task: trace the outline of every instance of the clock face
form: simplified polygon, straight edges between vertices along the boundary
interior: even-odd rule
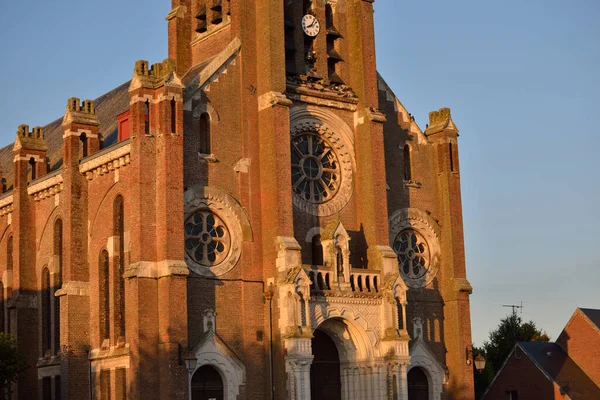
[[[310,14],[306,14],[302,19],[302,26],[303,30],[307,36],[312,37],[314,37],[318,35],[320,31],[320,26],[319,22],[316,17]]]

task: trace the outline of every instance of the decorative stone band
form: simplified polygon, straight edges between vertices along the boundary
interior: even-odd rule
[[[42,162],[44,160],[39,155],[27,154],[25,155],[16,155],[13,160],[14,162],[23,161],[29,161],[33,158],[36,163],[38,162]]]
[[[147,100],[150,104],[157,104],[163,101],[168,100],[174,100],[178,102],[182,100],[182,96],[178,94],[168,93],[161,93],[159,96],[155,97],[146,94],[144,95],[136,95],[132,96],[130,101],[130,105],[140,102],[144,102],[144,104]]]
[[[131,160],[130,156],[131,148],[129,141],[124,142],[124,144],[113,149],[109,148],[104,151],[99,152],[87,158],[83,159],[79,167],[80,172],[85,175],[88,180],[92,180],[97,177],[107,174],[112,171],[126,166],[130,164]]]
[[[59,297],[67,295],[70,296],[89,296],[89,282],[75,281],[64,282],[61,288],[55,292],[55,296]]]
[[[330,98],[324,96],[318,92],[312,93],[288,93],[287,97],[292,100],[315,105],[327,107],[336,109],[352,111],[353,112],[357,110],[357,106],[355,102],[351,102],[341,101],[336,97]],[[308,88],[306,91],[308,92]]]
[[[184,260],[164,260],[159,262],[147,261],[142,261],[130,264],[126,270],[124,276],[126,278],[149,278],[156,279],[164,277],[177,275],[181,276],[185,276],[189,275],[189,270]]]
[[[49,174],[44,176],[38,180],[32,182],[33,184],[28,187],[27,190],[28,194],[33,197],[35,201],[40,201],[51,196],[55,195],[63,190],[63,177],[59,170],[54,173]]]
[[[0,216],[2,216],[11,213],[13,210],[13,197],[12,193],[10,194],[0,198]]]
[[[85,134],[87,138],[97,138],[98,136],[97,134],[93,134],[92,135],[91,130],[85,129],[78,129],[77,131],[65,130],[63,134],[63,139],[72,136],[80,137],[83,134]]]
[[[104,370],[109,370],[120,368],[129,368],[130,366],[129,347],[120,347],[112,346],[108,349],[91,349],[89,358],[91,363],[91,368],[93,373],[99,373]]]

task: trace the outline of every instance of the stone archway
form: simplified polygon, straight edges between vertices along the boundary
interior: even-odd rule
[[[407,375],[408,389],[408,400],[429,400],[429,381],[426,373],[422,368],[418,367],[414,367],[410,369]]]
[[[191,381],[191,400],[224,400],[224,384],[221,376],[217,369],[210,365],[204,365],[196,370]]]
[[[316,330],[313,335],[312,343],[312,349],[314,358],[311,367],[310,375],[311,385],[311,400],[341,400],[341,383],[340,360],[338,351],[336,345],[332,339],[328,334],[320,330]]]

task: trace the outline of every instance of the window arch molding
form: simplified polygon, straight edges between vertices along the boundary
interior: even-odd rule
[[[294,106],[290,111],[290,132],[292,143],[296,142],[301,143],[307,136],[318,137],[319,142],[323,142],[326,153],[335,154],[336,173],[335,189],[331,195],[318,201],[308,200],[299,191],[294,191],[292,202],[296,208],[308,214],[318,216],[327,216],[335,214],[345,207],[353,196],[354,188],[354,176],[356,169],[356,163],[354,151],[354,133],[342,119],[330,112],[313,106]],[[305,165],[305,160],[315,160],[315,153],[308,152],[298,156],[303,156],[300,164]],[[306,175],[306,171],[298,165],[291,166],[292,170],[301,171]],[[298,186],[303,178],[305,182],[315,180],[310,177],[298,178],[297,182]],[[317,168],[321,171],[325,170],[325,164]],[[328,182],[318,183],[322,186]],[[318,175],[323,177],[324,173]]]
[[[441,260],[440,233],[440,227],[431,217],[421,210],[414,208],[407,208],[395,211],[389,219],[389,234],[390,246],[394,247],[394,242],[401,232],[408,230],[412,230],[418,233],[421,238],[426,242],[428,251],[428,261],[427,270],[424,274],[417,276],[406,276],[399,265],[399,270],[407,286],[414,288],[420,288],[425,287],[430,284],[436,276],[439,269]]]
[[[208,114],[210,118],[210,122],[213,123],[218,122],[220,121],[220,117],[218,113],[211,105],[204,103],[199,103],[194,109],[193,114],[193,118],[199,118],[204,114]]]
[[[253,233],[246,213],[237,200],[223,190],[208,186],[196,185],[189,188],[184,194],[184,219],[186,223],[196,214],[203,211],[215,214],[226,226],[230,239],[229,248],[225,257],[219,260],[219,263],[211,266],[202,265],[185,252],[185,260],[189,269],[202,276],[220,276],[232,270],[237,264],[241,255],[241,241],[253,241]]]

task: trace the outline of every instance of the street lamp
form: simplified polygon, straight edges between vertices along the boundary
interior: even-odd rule
[[[185,363],[188,370],[189,375],[191,376],[194,372],[196,368],[197,363],[197,359],[195,354],[191,353],[188,353],[185,358]]]
[[[475,367],[480,374],[484,369],[486,364],[486,360],[480,353],[474,360]]]

